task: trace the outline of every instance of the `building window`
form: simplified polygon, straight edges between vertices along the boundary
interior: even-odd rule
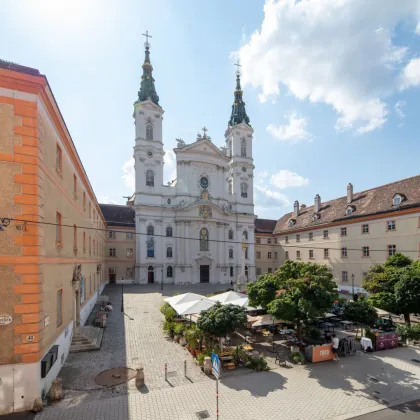
[[[398,195],[396,195],[393,199],[393,205],[395,206],[399,206],[401,203],[401,197]]]
[[[276,238],[274,238],[274,243],[277,244],[278,243],[278,239]]]
[[[369,225],[367,224],[363,224],[362,227],[362,234],[366,234],[369,233]]]
[[[256,238],[256,244],[261,244],[261,239],[260,238]]]
[[[342,271],[342,282],[344,283],[348,282],[348,272],[346,271]]]
[[[73,227],[74,242],[74,246],[73,247],[74,251],[77,251],[78,245],[77,231],[77,227],[75,224]]]
[[[256,268],[256,274],[257,276],[261,275],[261,268]]]
[[[167,276],[168,278],[172,278],[173,276],[173,270],[172,266],[168,266],[167,269]]]
[[[83,252],[86,253],[86,232],[83,232]]]
[[[134,257],[133,256],[133,248],[127,248],[126,251],[126,256],[130,258]]]
[[[113,231],[108,231],[108,239],[116,239],[116,233]]]
[[[268,268],[267,272],[270,273],[272,273],[272,268]]]
[[[172,227],[168,226],[166,229],[166,235],[167,237],[171,237],[173,236],[173,232]]]
[[[168,258],[172,258],[173,256],[173,252],[172,247],[167,247],[166,252],[166,257]]]
[[[228,194],[231,195],[233,194],[233,187],[232,180],[229,180],[228,185]]]
[[[313,250],[309,250],[309,258],[312,259],[314,258],[314,251]]]
[[[324,230],[323,233],[323,237],[324,239],[328,238],[328,230]]]
[[[389,257],[393,256],[396,252],[396,245],[388,245],[388,255]]]
[[[248,259],[248,248],[245,248],[245,259]]]
[[[268,252],[268,257],[267,255],[268,259],[270,259],[272,258],[272,253],[270,252]]]
[[[325,259],[329,258],[329,249],[324,249],[324,257]]]
[[[289,241],[288,236],[286,236],[285,239],[285,243],[288,243]]]
[[[126,233],[126,239],[128,240],[132,240],[133,238],[133,233],[129,232],[130,233]]]
[[[151,124],[147,124],[146,127],[146,140],[153,140],[153,126]]]
[[[152,170],[150,169],[146,171],[146,186],[154,186],[154,174]]]
[[[62,171],[62,151],[59,145],[57,143],[56,150],[56,167],[61,173]]]
[[[62,323],[62,296],[63,290],[61,289],[57,291],[57,327],[60,327]]]
[[[241,144],[241,155],[242,157],[246,157],[246,140],[244,139],[242,139]]]
[[[388,221],[387,224],[387,229],[388,231],[392,231],[396,230],[396,226],[395,221],[391,220],[393,221]]]
[[[348,248],[344,247],[342,248],[341,249],[341,257],[343,258],[347,258],[348,254],[347,256],[347,249]]]
[[[276,259],[277,261],[278,254],[276,251],[274,254],[274,259]]]
[[[150,237],[147,240],[147,257],[150,258],[154,258],[154,239],[152,236],[148,236]]]
[[[301,259],[301,252],[300,251],[296,251],[296,257],[297,259]]]
[[[153,225],[149,225],[147,228],[147,235],[150,236],[154,236],[154,229]]]
[[[312,241],[313,239],[313,234],[311,231],[309,234],[309,240]]]
[[[75,199],[77,196],[77,179],[76,175],[74,175],[73,180],[73,192]]]
[[[268,238],[267,240],[267,244],[271,244],[272,243],[271,238]]]
[[[109,251],[109,256],[111,257],[115,257],[116,255],[116,248],[110,248]]]
[[[248,185],[245,183],[241,183],[241,197],[246,198],[247,198],[248,194],[247,195]]]
[[[208,231],[206,228],[202,228],[200,231],[200,251],[209,251],[209,236]]]
[[[341,236],[347,236],[347,229],[346,227],[342,227],[341,230]]]
[[[57,212],[56,213],[56,242],[57,244],[61,244],[62,242],[62,217],[61,213]]]
[[[233,277],[234,275],[234,267],[230,266],[232,267],[229,267],[230,271],[230,277]]]
[[[131,267],[127,267],[126,270],[126,277],[129,278],[133,278],[133,268]]]
[[[296,237],[296,242],[300,242],[300,234],[297,234]]]
[[[285,259],[289,259],[289,251],[285,251]]]
[[[83,195],[83,209],[85,212],[86,208],[86,194],[84,190]]]
[[[229,259],[233,259],[233,250],[231,247],[228,252],[229,258]]]
[[[246,239],[244,240],[248,240],[248,232],[247,231],[243,231],[243,237]]]
[[[229,240],[233,240],[234,238],[234,234],[232,229],[230,229],[228,233],[228,238]]]
[[[362,256],[365,257],[369,257],[370,255],[370,250],[368,246],[364,246],[363,248],[362,246]]]
[[[346,215],[351,215],[353,211],[353,209],[350,205],[349,207],[347,207],[346,211]]]
[[[259,251],[256,252],[256,257],[257,259],[261,259],[261,252]]]

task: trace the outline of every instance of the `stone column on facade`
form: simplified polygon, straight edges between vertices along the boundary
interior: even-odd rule
[[[249,225],[248,228],[248,259],[249,263],[248,268],[248,281],[253,281],[256,279],[255,270],[255,238],[254,229],[255,229],[253,225]]]
[[[217,240],[216,244],[216,248],[217,252],[216,253],[216,265],[220,267],[220,272],[223,265],[223,257],[222,242],[223,244],[222,235],[224,223],[218,222],[216,224],[217,228],[217,232],[216,239]]]
[[[145,260],[147,253],[143,259],[142,255],[146,248],[146,231],[145,227],[146,219],[142,218],[139,218],[136,224],[136,271],[135,275],[137,283],[141,283],[142,279],[142,273],[143,269],[142,264]]]
[[[175,221],[175,243],[174,262],[176,266],[180,265],[181,263],[181,257],[182,253],[181,246],[182,242],[180,238],[182,235],[182,228],[181,230],[182,222],[180,221]]]

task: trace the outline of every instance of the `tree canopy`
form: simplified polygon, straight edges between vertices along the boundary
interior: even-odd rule
[[[410,313],[415,313],[420,312],[420,264],[418,261],[414,262],[408,257],[400,253],[397,253],[392,256],[383,264],[379,264],[372,267],[367,274],[363,286],[367,291],[371,293],[369,300],[373,306],[380,308],[398,315],[403,313],[406,323],[410,324]]]
[[[254,283],[248,286],[249,301],[251,306],[262,306],[277,319],[281,319],[295,324],[297,328],[297,335],[301,337],[301,324],[309,322],[319,316],[323,316],[333,305],[334,301],[337,297],[336,285],[331,272],[327,266],[319,264],[287,261],[273,274],[267,274],[262,276]]]
[[[197,322],[197,327],[204,332],[217,337],[222,337],[232,332],[237,328],[246,324],[247,318],[244,308],[236,305],[222,305],[218,302],[206,311],[201,312],[200,316]]]
[[[378,315],[374,307],[366,300],[361,299],[356,302],[350,302],[346,303],[344,307],[343,318],[346,320],[362,324],[368,326],[372,327],[375,323]]]

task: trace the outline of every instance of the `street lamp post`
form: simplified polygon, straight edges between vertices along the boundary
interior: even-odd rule
[[[163,267],[161,270],[161,290],[163,290]]]
[[[352,279],[352,297],[354,297],[354,276],[355,278],[354,274],[354,272],[351,277]]]

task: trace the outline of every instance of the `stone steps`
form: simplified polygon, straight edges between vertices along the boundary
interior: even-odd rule
[[[94,351],[100,349],[103,335],[103,329],[88,326],[86,327],[80,327],[77,333],[73,337],[72,342],[70,348],[70,352],[72,353],[88,351]]]

